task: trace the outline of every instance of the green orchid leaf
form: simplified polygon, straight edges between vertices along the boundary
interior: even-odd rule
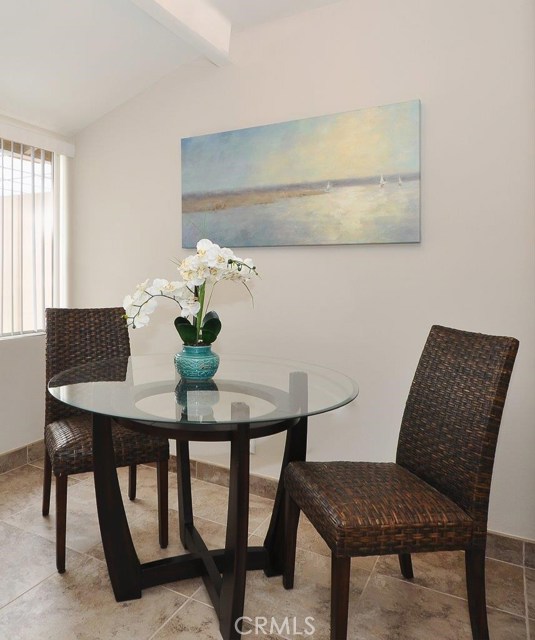
[[[187,318],[186,319],[180,316],[175,319],[174,323],[175,327],[181,338],[184,344],[191,345],[196,343],[196,329]]]
[[[208,329],[208,330],[203,329],[202,332],[202,344],[207,345],[209,345],[213,343],[217,338],[217,334],[212,332]]]
[[[181,316],[175,317],[174,324],[178,332],[178,327],[181,325],[186,325],[193,326],[191,322],[186,318]]]
[[[219,319],[219,317],[216,311],[211,311],[207,313],[206,313],[203,320],[203,327],[206,322],[215,318],[215,319]]]
[[[202,334],[202,339],[203,343],[210,344],[214,342],[218,336],[220,332],[222,327],[221,322],[219,318],[215,312],[211,312],[205,316],[205,317],[201,332]]]

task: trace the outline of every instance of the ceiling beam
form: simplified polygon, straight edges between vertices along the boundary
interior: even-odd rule
[[[231,22],[206,0],[130,0],[136,5],[165,27],[174,33],[215,64],[222,67],[229,62],[230,37],[231,33]]]

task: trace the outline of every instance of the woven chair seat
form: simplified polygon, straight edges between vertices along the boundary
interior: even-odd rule
[[[335,556],[359,556],[460,549],[465,548],[471,541],[474,523],[472,518],[447,497],[401,466],[393,463],[343,462],[293,462],[286,468],[285,485],[293,498],[325,540]]]
[[[85,414],[55,421],[45,426],[45,443],[51,462],[54,475],[67,475],[91,471],[93,470],[92,433],[92,420],[90,414]],[[114,424],[112,432],[116,466],[121,467],[165,460],[169,458],[169,446],[167,440],[138,433]]]

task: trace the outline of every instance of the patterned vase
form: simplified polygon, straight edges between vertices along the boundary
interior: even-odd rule
[[[219,356],[211,350],[211,345],[183,345],[182,351],[174,355],[174,360],[175,366],[177,371],[182,378],[188,380],[206,380],[212,378],[215,374],[219,365]]]

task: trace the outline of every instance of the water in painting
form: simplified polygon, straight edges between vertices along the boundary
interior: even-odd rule
[[[403,103],[333,115],[183,139],[182,144],[183,246],[190,248],[202,237],[208,237],[220,245],[235,247],[264,246],[420,242],[420,213],[419,100]]]

